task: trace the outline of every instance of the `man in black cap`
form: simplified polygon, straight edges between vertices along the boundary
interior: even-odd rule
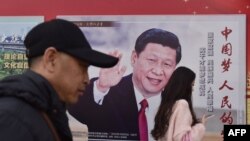
[[[90,45],[81,30],[74,24],[68,21],[59,19],[54,19],[40,24],[33,28],[27,35],[24,41],[26,48],[26,55],[28,59],[29,69],[22,74],[14,76],[7,77],[0,81],[0,137],[1,141],[72,141],[72,136],[69,127],[66,112],[66,106],[77,102],[79,96],[83,94],[86,86],[89,82],[88,72],[87,71],[90,64],[99,67],[108,68],[113,66],[118,62],[118,58],[113,56],[108,55],[92,50]]]

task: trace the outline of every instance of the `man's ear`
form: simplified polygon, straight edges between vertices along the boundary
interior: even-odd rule
[[[136,52],[134,51],[136,50],[133,50],[131,56],[131,64],[133,67],[136,60],[138,57]]]
[[[45,66],[45,67],[48,71],[53,72],[55,70],[56,60],[58,56],[58,52],[54,47],[50,47],[46,49],[43,56],[43,63]]]

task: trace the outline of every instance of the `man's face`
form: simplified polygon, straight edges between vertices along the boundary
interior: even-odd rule
[[[133,69],[133,82],[137,88],[144,96],[145,97],[150,97],[160,93],[163,89],[167,83],[169,79],[176,67],[176,50],[173,49],[169,47],[165,47],[160,44],[154,43],[148,43],[143,51],[138,55],[137,55],[135,51],[132,53],[131,60],[132,65]]]
[[[77,102],[80,95],[83,95],[86,86],[89,82],[88,69],[88,64],[82,62],[75,58],[63,53],[60,53],[60,57],[58,60],[59,62],[56,69],[57,72],[55,76],[54,86],[59,95],[60,99],[66,103],[71,104],[75,103]]]

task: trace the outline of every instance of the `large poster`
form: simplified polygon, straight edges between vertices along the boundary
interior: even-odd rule
[[[26,69],[28,68],[27,59],[25,55],[25,48],[23,42],[26,35],[29,30],[36,25],[41,22],[43,22],[44,18],[43,16],[4,16],[0,17],[0,79],[8,75],[12,75],[17,74],[22,72]]]
[[[80,27],[90,42],[92,47],[100,51],[107,53],[117,50],[122,53],[120,65],[127,67],[124,76],[131,74],[133,70],[131,66],[131,55],[135,45],[136,40],[140,34],[149,29],[156,28],[167,30],[177,35],[181,44],[182,56],[180,63],[176,66],[185,66],[190,68],[195,71],[196,77],[193,94],[193,105],[198,118],[205,114],[211,114],[216,115],[208,121],[206,125],[206,135],[214,135],[221,139],[223,134],[223,125],[228,124],[246,124],[246,16],[242,14],[237,15],[172,15],[163,15],[159,16],[155,15],[147,15],[141,16],[137,15],[131,16],[60,16],[56,17],[72,21]],[[111,129],[117,117],[125,118],[128,115],[119,115],[119,112],[116,113],[116,107],[110,107],[111,112],[101,113],[108,109],[96,111],[84,105],[78,109],[79,114],[83,113],[89,116],[93,115],[92,120],[85,120],[83,116],[72,116],[77,120],[89,127],[88,136],[89,140],[136,140],[137,133],[129,132],[116,132]],[[90,67],[89,70],[90,78],[98,77],[100,68]],[[114,114],[113,118],[109,119],[109,123],[104,123],[100,123],[108,114]],[[127,124],[124,124],[122,119],[117,127],[123,128],[134,121],[123,121]],[[148,121],[151,127],[155,124],[152,116]],[[111,128],[103,128],[101,127],[109,124]],[[119,92],[126,93],[126,90]],[[159,104],[159,101],[154,102]],[[103,100],[105,103],[105,96]],[[131,115],[133,110],[131,108]],[[120,102],[124,102],[122,99]]]

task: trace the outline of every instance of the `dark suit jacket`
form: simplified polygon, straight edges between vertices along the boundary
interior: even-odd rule
[[[90,133],[88,138],[99,138],[114,139],[119,140],[117,139],[128,140],[139,140],[138,131],[139,133],[138,124],[138,110],[134,90],[132,80],[132,73],[130,75],[123,77],[121,81],[115,86],[111,88],[109,92],[104,98],[103,104],[99,105],[95,103],[93,95],[93,81],[97,79],[91,80],[90,84],[87,88],[85,94],[80,98],[78,103],[69,107],[69,113],[78,120],[83,123],[87,125]],[[107,136],[98,137],[92,133],[98,133],[100,132],[106,134]],[[113,133],[119,133],[121,134],[116,134],[115,138]],[[119,138],[124,137],[126,138]]]

